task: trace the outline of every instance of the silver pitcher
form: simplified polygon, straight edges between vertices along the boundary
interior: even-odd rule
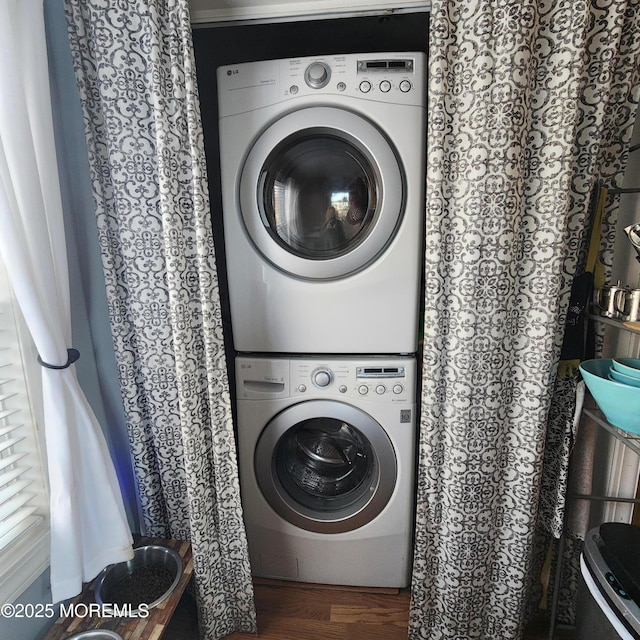
[[[617,311],[621,320],[630,322],[634,322],[640,320],[640,289],[633,289],[627,288],[620,292],[616,292],[613,298],[615,311]]]
[[[605,285],[594,291],[594,304],[598,307],[600,315],[610,318],[617,319],[621,319],[621,314],[618,310],[618,306],[623,306],[623,298],[627,288],[622,286],[619,280],[616,285]],[[617,299],[618,304],[615,303]]]

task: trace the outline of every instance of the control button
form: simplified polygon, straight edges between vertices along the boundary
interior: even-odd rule
[[[306,385],[302,384],[300,384],[298,388],[298,391],[303,393],[306,392],[307,388]]]
[[[339,392],[342,393],[346,393],[347,391],[347,386],[345,385],[341,385],[339,388]]]
[[[379,87],[382,92],[385,93],[389,92],[391,88],[391,84],[388,80],[384,80],[380,83]]]
[[[298,93],[299,89],[297,85],[292,85],[289,90],[291,95],[295,95]]]
[[[605,577],[610,585],[613,589],[621,598],[626,599],[630,599],[630,597],[626,591],[611,572],[608,572]]]
[[[395,384],[393,388],[393,393],[397,395],[397,394],[401,394],[403,391],[403,386],[399,384]]]
[[[412,88],[412,83],[408,80],[404,80],[400,83],[399,87],[401,91],[405,93],[409,92]]]
[[[343,82],[339,82],[337,85],[337,87],[338,91],[342,92],[346,90],[346,84]]]
[[[313,381],[315,385],[322,388],[327,387],[331,383],[332,379],[331,373],[327,370],[322,369],[317,371],[313,375]]]
[[[372,86],[370,82],[366,80],[365,80],[360,83],[359,87],[360,91],[364,93],[368,93],[371,90]]]
[[[375,390],[378,395],[381,395],[385,393],[386,391],[386,387],[383,385],[377,385]]]
[[[359,391],[360,395],[365,395],[367,394],[369,390],[367,386],[365,385],[360,385],[358,388],[358,393]]]
[[[305,81],[310,88],[319,89],[327,85],[330,79],[331,71],[327,65],[321,62],[314,62],[307,67],[304,74]]]

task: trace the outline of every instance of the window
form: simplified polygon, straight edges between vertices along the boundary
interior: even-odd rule
[[[19,596],[46,567],[49,561],[48,516],[48,500],[44,470],[44,440],[34,417],[41,413],[40,394],[30,392],[40,389],[39,370],[36,353],[11,292],[4,267],[0,261],[0,603],[10,602]]]

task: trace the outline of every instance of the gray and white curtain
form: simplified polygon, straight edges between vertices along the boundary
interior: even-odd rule
[[[255,631],[255,613],[245,533],[242,518],[209,205],[206,170],[187,0],[66,0],[70,40],[83,109],[111,323],[135,469],[139,487],[144,533],[149,536],[190,540],[193,546],[195,587],[203,639],[220,638],[234,631]]]
[[[424,348],[421,432],[419,450],[418,497],[410,630],[411,639],[478,638],[519,639],[527,612],[548,423],[572,279],[577,272],[588,220],[588,201],[602,160],[589,135],[602,124],[601,106],[621,130],[632,122],[637,102],[637,76],[640,3],[636,0],[496,0],[433,0],[430,30],[430,58]],[[613,83],[609,61],[616,60],[621,46],[629,46],[629,57]],[[558,421],[556,439],[562,451],[560,466],[566,470],[565,421]],[[575,385],[570,385],[570,403],[574,402]],[[555,478],[563,484],[562,471]]]
[[[640,10],[638,2],[600,2],[590,2],[591,15],[585,49],[586,69],[580,103],[569,220],[571,252],[565,261],[564,274],[568,278],[585,267],[587,253],[592,234],[599,246],[598,259],[604,281],[611,282],[614,242],[622,233],[617,218],[619,197],[610,195],[604,199],[602,224],[596,230],[593,225],[601,187],[614,188],[622,184],[640,96]],[[554,558],[552,575],[556,575],[556,563],[563,563],[562,581],[552,587],[559,590],[558,622],[574,624],[577,586],[580,576],[579,559],[588,525],[589,503],[584,501],[566,502],[569,480],[569,455],[579,437],[575,398],[579,375],[569,376],[566,371],[557,377],[548,424],[539,518],[535,547],[538,554],[534,567],[543,563],[551,542],[552,550],[557,553],[554,540],[564,535],[561,558]],[[590,483],[592,470],[584,465],[592,456],[593,443],[583,438],[572,464],[574,487]],[[595,325],[590,348],[598,355],[601,349],[603,325]],[[591,210],[591,227],[583,222],[586,210]]]

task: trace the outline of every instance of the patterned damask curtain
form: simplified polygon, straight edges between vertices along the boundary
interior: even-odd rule
[[[569,220],[571,252],[565,261],[564,273],[567,278],[584,270],[600,193],[596,183],[608,188],[622,185],[640,94],[640,11],[637,2],[593,2],[585,49],[586,66],[580,103]],[[554,555],[559,551],[555,541],[564,533],[564,539],[559,549],[562,554],[562,582],[555,584],[558,557],[554,557],[552,568],[552,588],[548,594],[548,607],[552,609],[554,589],[559,589],[557,621],[574,625],[577,589],[580,576],[579,560],[589,520],[589,503],[584,501],[566,501],[569,479],[569,456],[581,435],[578,430],[580,402],[574,399],[585,390],[579,374],[570,375],[560,367],[548,421],[540,506],[535,544],[533,579],[537,576],[551,545]],[[598,257],[605,282],[611,282],[614,242],[623,234],[617,220],[619,197],[610,195],[604,200]],[[585,462],[591,457],[593,444],[583,437],[573,464],[573,492],[589,493],[592,471]],[[596,356],[601,351],[604,325],[596,324],[593,328],[595,334],[589,341]],[[534,583],[532,606],[537,604],[541,588]],[[591,219],[584,223],[587,210],[591,211]],[[571,338],[565,334],[564,351]],[[566,333],[575,330],[567,324]]]
[[[209,206],[206,169],[187,0],[66,0],[70,39],[82,102],[113,335],[146,535],[190,540],[193,547],[195,585],[203,639],[220,638],[236,630],[255,631],[253,592],[241,509]]]
[[[410,629],[411,639],[477,638],[506,640],[520,638],[527,613],[547,430],[572,280],[577,271],[588,220],[589,195],[607,160],[616,164],[621,160],[601,157],[600,139],[590,139],[595,127],[601,137],[601,109],[608,110],[617,128],[629,127],[637,105],[639,0],[433,0],[430,28],[430,58],[425,310],[421,439],[419,447],[418,500]],[[607,60],[616,60],[624,37],[633,54],[613,82]],[[555,512],[555,499],[544,520],[551,527]],[[559,439],[561,447],[567,423],[558,420]],[[564,481],[560,470],[549,489]],[[566,472],[567,446],[559,462]],[[571,384],[568,391],[571,405],[576,384]]]

